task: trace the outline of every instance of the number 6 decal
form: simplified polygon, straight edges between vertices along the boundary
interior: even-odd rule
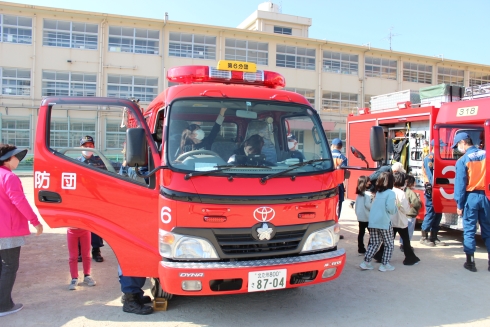
[[[169,224],[170,223],[172,219],[171,214],[170,215],[171,210],[170,208],[165,206],[166,207],[162,207],[161,212],[161,219],[162,223],[167,224]]]
[[[440,191],[443,197],[450,200],[454,199],[454,192],[452,193],[448,193],[442,188],[444,187],[440,187]],[[445,166],[442,171],[442,175],[444,175],[449,172],[452,172],[456,173],[456,171],[455,166]],[[454,184],[455,178],[448,178],[450,184],[452,184],[454,189]]]

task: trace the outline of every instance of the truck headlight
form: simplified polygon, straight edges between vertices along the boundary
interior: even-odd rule
[[[176,234],[159,229],[159,251],[161,256],[170,259],[219,259],[213,246],[208,240],[196,237]]]
[[[327,249],[332,248],[336,246],[339,240],[339,235],[340,229],[339,224],[335,224],[335,225],[322,229],[310,234],[303,247],[301,253],[309,252]]]

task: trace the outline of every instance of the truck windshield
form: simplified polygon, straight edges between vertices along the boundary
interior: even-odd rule
[[[186,99],[173,102],[167,122],[166,153],[167,162],[172,169],[189,173],[196,172],[209,172],[204,175],[230,174],[251,176],[276,174],[282,172],[281,176],[299,175],[323,172],[333,169],[330,150],[318,116],[309,106],[272,101],[238,99],[234,100],[218,101],[214,99]],[[189,174],[192,176],[205,174]]]

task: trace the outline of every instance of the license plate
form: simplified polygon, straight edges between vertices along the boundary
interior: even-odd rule
[[[286,287],[287,277],[287,269],[280,269],[276,270],[271,270],[263,271],[249,272],[248,285],[248,292],[267,291],[267,290],[282,289]]]

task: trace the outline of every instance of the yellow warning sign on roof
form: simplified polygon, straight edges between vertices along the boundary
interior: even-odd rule
[[[219,70],[236,71],[249,72],[254,73],[258,70],[255,63],[244,62],[240,61],[220,60],[218,63],[217,69]]]

